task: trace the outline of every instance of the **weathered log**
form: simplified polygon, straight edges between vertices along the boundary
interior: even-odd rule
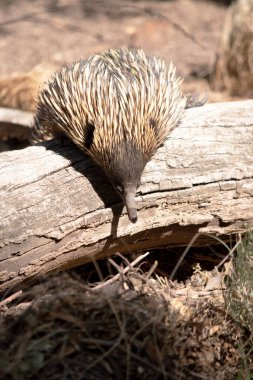
[[[15,145],[16,149],[27,146],[30,138],[31,140],[31,128],[33,124],[33,120],[34,116],[32,112],[28,112],[17,109],[7,108],[0,107],[0,152],[11,150],[11,146]],[[1,83],[0,85],[0,93],[1,91]]]
[[[164,246],[187,245],[196,232],[203,232],[217,234],[223,237],[236,232],[252,228],[253,220],[253,101],[244,101],[231,103],[210,104],[203,107],[187,110],[181,125],[175,129],[166,142],[147,165],[143,174],[137,198],[138,222],[134,225],[129,222],[126,212],[107,179],[99,168],[88,158],[72,146],[62,147],[55,140],[17,151],[0,154],[0,291],[24,281],[36,279],[47,273],[76,266],[91,260],[112,255],[118,252],[128,252]],[[203,234],[194,242],[199,245],[209,242],[210,238]]]
[[[30,134],[31,127],[33,123],[33,114],[30,112],[23,111],[16,109],[0,107],[0,139],[6,140],[9,138],[27,138]]]

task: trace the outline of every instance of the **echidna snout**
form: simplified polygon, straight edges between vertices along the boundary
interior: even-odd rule
[[[129,139],[125,139],[123,135],[123,139],[108,152],[107,151],[103,160],[97,161],[103,168],[115,190],[120,196],[123,202],[126,207],[129,219],[133,223],[137,223],[137,213],[135,199],[137,190],[143,171],[148,160],[142,150],[138,148],[138,146]]]
[[[115,188],[118,194],[119,194],[123,201],[127,209],[127,211],[129,219],[132,223],[136,223],[137,221],[137,214],[135,198],[137,186],[133,184],[129,183],[125,185],[116,185]]]
[[[129,193],[127,193],[126,196],[125,200],[125,204],[127,209],[129,219],[132,223],[136,223],[137,221],[137,214],[135,200],[135,194]]]

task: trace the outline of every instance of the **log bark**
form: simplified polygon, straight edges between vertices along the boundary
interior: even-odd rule
[[[33,114],[30,112],[17,109],[10,108],[0,107],[0,123],[3,124],[11,124],[20,125],[26,128],[30,129],[33,122]]]
[[[200,246],[209,242],[211,238],[203,233],[216,234],[222,237],[253,227],[253,100],[240,102],[212,104],[203,107],[186,110],[184,120],[173,132],[145,168],[137,196],[138,222],[134,225],[130,223],[119,199],[101,170],[88,158],[72,146],[62,147],[54,140],[18,151],[14,151],[0,154],[0,291],[24,281],[34,280],[50,272],[73,267],[98,258],[109,256],[118,252],[122,253],[150,249],[164,246],[187,245],[196,232],[203,232],[194,243]]]
[[[33,124],[33,113],[24,111],[16,109],[0,107],[0,140],[8,140],[9,138],[13,138],[24,139],[30,137],[31,127]]]

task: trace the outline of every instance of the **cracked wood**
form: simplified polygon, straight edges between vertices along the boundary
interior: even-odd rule
[[[203,245],[209,243],[211,238],[204,233],[218,234],[222,236],[252,228],[253,222],[253,100],[229,103],[210,104],[203,107],[187,110],[180,126],[176,128],[146,167],[142,177],[137,197],[138,221],[136,225],[130,223],[125,210],[104,174],[92,161],[72,146],[62,147],[55,140],[24,149],[0,154],[0,290],[4,290],[14,285],[37,278],[53,271],[73,267],[94,259],[112,255],[116,252],[129,252],[165,246],[187,245],[196,232],[203,232],[194,244]]]

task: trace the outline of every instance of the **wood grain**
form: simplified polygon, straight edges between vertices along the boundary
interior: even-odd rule
[[[48,273],[76,266],[100,257],[110,256],[118,252],[122,253],[166,246],[187,245],[196,232],[216,234],[222,237],[253,227],[253,100],[229,103],[210,104],[203,107],[187,110],[181,124],[173,132],[145,168],[137,196],[138,222],[134,225],[129,222],[125,209],[101,170],[88,158],[73,147],[61,147],[57,141],[50,141],[18,151],[14,151],[0,154],[0,291],[24,281],[34,280]],[[201,245],[209,243],[211,238],[203,233],[194,244]]]

